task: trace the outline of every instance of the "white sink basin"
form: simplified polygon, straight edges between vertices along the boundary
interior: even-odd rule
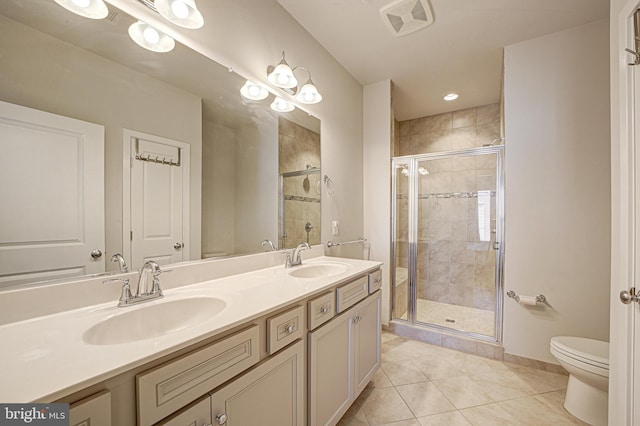
[[[313,278],[328,277],[341,274],[347,271],[349,267],[349,265],[337,262],[324,262],[322,263],[309,264],[296,267],[289,272],[289,275],[298,278]]]
[[[152,338],[179,331],[211,319],[225,309],[227,305],[225,301],[212,297],[193,297],[188,298],[169,300],[153,304],[122,308],[117,308],[122,311],[107,318],[88,329],[83,335],[83,340],[87,343],[95,345],[107,345],[132,342]]]

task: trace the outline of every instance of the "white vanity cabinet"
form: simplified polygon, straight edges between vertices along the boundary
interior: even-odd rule
[[[111,426],[111,396],[109,391],[103,391],[71,404],[69,413],[70,417],[69,422],[69,426]]]
[[[211,407],[210,398],[207,396],[198,402],[168,418],[156,424],[155,426],[212,426]]]
[[[304,342],[301,340],[262,363],[229,384],[211,393],[211,400],[213,424],[224,424],[228,426],[259,425],[264,426],[304,426],[304,378],[305,374],[304,361]]]
[[[313,332],[309,333],[309,350],[308,354],[309,374],[309,425],[335,425],[365,387],[380,366],[380,332],[381,328],[380,311],[381,306],[379,290]]]

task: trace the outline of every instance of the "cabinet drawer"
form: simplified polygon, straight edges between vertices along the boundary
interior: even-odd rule
[[[382,274],[381,269],[377,271],[369,274],[368,283],[368,290],[370,294],[374,293],[376,291],[381,288],[382,282]]]
[[[78,401],[70,405],[69,416],[69,425],[74,426],[111,426],[111,399],[110,392],[106,390],[88,397],[80,401]]]
[[[204,348],[196,350],[176,360],[170,361],[151,370],[140,374],[136,376],[138,403],[138,424],[152,424],[183,407],[258,362],[260,354],[259,347],[259,326],[254,326],[212,344]]]
[[[268,338],[267,353],[272,354],[283,348],[297,339],[302,337],[304,329],[302,321],[304,317],[304,309],[302,305],[295,308],[267,319],[267,328]]]
[[[331,292],[314,299],[308,302],[308,326],[310,330],[314,329],[335,316],[335,292]]]
[[[337,312],[340,313],[347,309],[366,297],[369,293],[368,288],[368,276],[364,276],[349,283],[337,289]]]

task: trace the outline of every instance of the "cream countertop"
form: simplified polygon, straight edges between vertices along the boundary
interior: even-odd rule
[[[322,256],[305,261],[305,265],[326,262],[340,262],[350,265],[346,272],[329,277],[319,278],[297,278],[290,276],[283,266],[272,267],[167,290],[163,299],[125,308],[117,308],[115,301],[7,324],[0,326],[0,339],[2,346],[0,353],[0,400],[4,403],[49,402],[107,379],[242,324],[292,303],[321,292],[325,289],[376,269],[382,264],[375,262]],[[87,329],[112,315],[175,299],[195,296],[207,296],[221,298],[228,304],[221,313],[200,324],[159,337],[112,345],[94,345],[84,342],[82,336]]]

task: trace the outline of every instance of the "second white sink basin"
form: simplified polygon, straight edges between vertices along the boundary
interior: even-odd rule
[[[83,336],[83,340],[87,343],[95,345],[106,345],[126,343],[152,338],[179,331],[211,319],[225,309],[227,305],[225,301],[212,297],[192,297],[188,298],[161,301],[163,302],[124,308],[117,308],[121,311],[105,319],[88,329]]]
[[[309,264],[296,267],[290,270],[289,275],[298,278],[313,278],[328,277],[340,274],[346,272],[348,269],[349,265],[337,262],[324,262],[322,263]]]

